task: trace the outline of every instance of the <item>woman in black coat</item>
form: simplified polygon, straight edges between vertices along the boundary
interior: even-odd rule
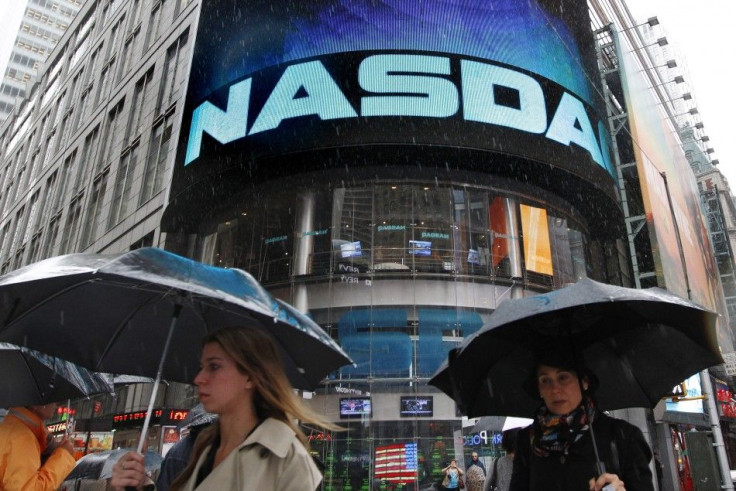
[[[612,418],[597,410],[592,395],[597,385],[597,377],[585,368],[572,368],[575,364],[548,356],[537,363],[536,376],[527,389],[536,392],[544,402],[536,413],[533,424],[519,432],[510,491],[558,490],[563,491],[654,491],[653,482],[649,463],[652,457],[651,451],[640,430],[627,422]],[[605,465],[606,472],[599,475],[590,430],[591,420],[600,459]]]

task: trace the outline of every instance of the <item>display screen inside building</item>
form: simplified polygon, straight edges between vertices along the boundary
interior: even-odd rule
[[[311,168],[345,167],[339,150],[348,148],[372,154],[371,149],[389,146],[431,147],[439,152],[461,149],[486,155],[457,163],[481,172],[493,172],[496,166],[514,167],[519,159],[549,164],[596,183],[610,193],[614,187],[601,184],[612,175],[595,59],[586,2],[579,0],[433,0],[418,2],[361,0],[271,1],[211,0],[202,5],[182,124],[172,198],[209,178],[228,172],[247,176],[249,181],[278,178]],[[376,159],[351,159],[350,166],[371,165]]]

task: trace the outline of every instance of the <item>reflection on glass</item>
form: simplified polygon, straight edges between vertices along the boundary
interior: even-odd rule
[[[507,277],[511,277],[511,267],[509,254],[510,228],[507,217],[507,201],[505,198],[495,197],[490,205],[490,217],[492,238],[491,251],[492,266],[497,276]]]
[[[287,280],[292,276],[332,277],[343,283],[365,284],[374,275],[388,277],[398,274],[472,275],[493,281],[511,278],[524,278],[535,285],[560,286],[591,274],[587,237],[570,219],[555,210],[529,204],[519,205],[513,198],[492,195],[488,190],[465,187],[380,184],[356,188],[317,189],[294,196],[275,191],[245,214],[243,205],[234,205],[232,219],[216,224],[218,231],[209,249],[214,263],[248,270],[263,282],[279,282]]]
[[[520,207],[523,238],[525,264],[527,271],[531,271],[550,276],[553,274],[552,263],[552,258],[546,210],[521,204]]]

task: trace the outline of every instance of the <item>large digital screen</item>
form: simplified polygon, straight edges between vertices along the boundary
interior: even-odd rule
[[[409,248],[408,250],[409,254],[419,256],[430,256],[431,254],[432,243],[429,241],[409,240]]]
[[[428,416],[433,416],[433,396],[418,396],[414,397],[402,396],[400,399],[400,416],[403,417]]]
[[[616,36],[620,65],[621,88],[627,109],[629,126],[642,194],[658,285],[719,313],[728,312],[719,280],[719,273],[702,207],[698,186],[678,136],[678,130],[665,113],[660,100],[655,96],[636,56],[636,52],[623,36]],[[732,338],[723,314],[718,316],[718,343],[725,353],[733,350]]]
[[[703,405],[701,383],[699,374],[695,374],[688,378],[684,383],[685,392],[677,394],[680,398],[670,398],[666,399],[666,410],[671,411],[691,413],[703,413],[704,409]]]
[[[364,397],[362,398],[340,398],[339,405],[340,417],[349,419],[352,418],[359,418],[370,417],[371,413],[371,399]]]
[[[394,484],[403,484],[414,483],[418,476],[418,450],[416,441],[407,443],[399,443],[375,447],[375,465],[374,470],[376,480],[390,482]]]
[[[564,169],[570,177],[590,182],[609,196],[614,196],[613,177],[593,39],[585,0],[426,0],[419,2],[388,0],[317,0],[306,2],[275,0],[210,0],[202,4],[193,53],[171,195],[172,204],[179,206],[199,190],[212,196],[212,182],[218,183],[215,192],[241,190],[240,183],[276,179],[308,170],[330,168],[343,169],[347,158],[351,166],[371,166],[377,159],[364,156],[379,153],[381,166],[406,165],[407,152],[389,151],[390,146],[433,149],[410,158],[410,165],[444,162],[476,172],[526,175],[528,181],[550,182],[549,167]],[[458,148],[478,155],[457,159]]]
[[[356,242],[351,242],[340,244],[341,258],[360,257],[362,256],[361,243],[360,241],[354,241]]]

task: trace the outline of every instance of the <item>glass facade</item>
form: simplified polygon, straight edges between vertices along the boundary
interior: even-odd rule
[[[453,457],[466,466],[474,450],[490,465],[500,454],[500,430],[473,433],[451,399],[426,383],[446,358],[448,351],[482,327],[485,320],[502,300],[553,289],[587,276],[601,278],[594,265],[603,262],[590,256],[601,248],[591,247],[584,223],[574,209],[559,201],[543,200],[544,193],[517,193],[488,187],[402,180],[358,183],[352,187],[323,185],[314,187],[264,186],[222,204],[223,212],[206,225],[200,244],[201,259],[221,266],[247,269],[276,295],[306,311],[337,340],[356,363],[334,372],[316,392],[305,395],[305,404],[344,427],[345,431],[327,433],[307,428],[313,453],[326,465],[324,489],[423,489],[442,482],[441,471]],[[318,183],[317,175],[305,180]]]
[[[237,267],[249,271],[268,286],[300,277],[334,280],[335,275],[348,274],[356,278],[379,275],[450,275],[482,278],[489,281],[523,279],[525,284],[542,288],[558,287],[586,276],[594,276],[590,259],[586,257],[588,239],[580,220],[571,209],[555,209],[544,203],[492,190],[459,186],[401,182],[369,185],[351,188],[316,189],[299,194],[290,191],[237,198],[223,220],[209,225],[217,230],[205,240],[205,250],[213,252],[212,262],[224,267]]]

